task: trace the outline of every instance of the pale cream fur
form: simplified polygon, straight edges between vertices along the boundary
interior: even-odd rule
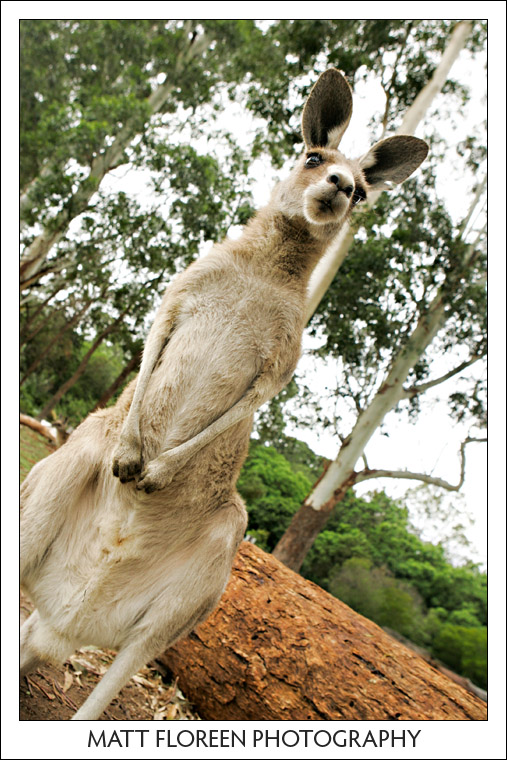
[[[359,163],[346,160],[336,149],[306,144],[307,151],[318,150],[323,162],[314,168],[306,166],[306,152],[289,177],[274,190],[270,204],[256,215],[237,241],[226,240],[176,278],[167,289],[147,340],[139,376],[127,387],[114,407],[91,414],[60,449],[34,467],[22,487],[21,564],[22,583],[37,609],[22,627],[22,673],[46,660],[61,662],[79,646],[91,644],[119,650],[116,660],[73,719],[96,719],[139,667],[193,629],[216,606],[227,581],[234,555],[246,528],[246,510],[234,486],[247,451],[254,411],[283,388],[292,376],[299,357],[307,283],[314,266],[350,214],[354,201],[337,175],[342,170],[346,183],[367,187]],[[333,68],[322,75],[311,94],[303,121],[305,134],[310,134],[320,110],[349,86]],[[328,125],[335,138],[350,118],[349,108],[340,109],[340,122]]]

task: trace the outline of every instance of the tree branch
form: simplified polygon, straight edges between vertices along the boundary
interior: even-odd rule
[[[411,472],[406,470],[400,470],[372,469],[366,468],[360,472],[356,473],[356,483],[371,479],[384,477],[388,478],[399,479],[417,480],[443,488],[449,491],[459,491],[464,483],[465,475],[465,448],[468,443],[475,442],[486,442],[487,438],[474,438],[468,437],[460,444],[460,475],[458,483],[454,485],[444,479],[436,477],[426,473]]]
[[[476,190],[468,211],[467,214],[459,226],[459,230],[463,238],[465,235],[465,231],[480,199],[482,194],[486,187],[487,181],[487,174],[485,174],[481,182],[478,186]]]
[[[462,485],[462,479],[456,486],[440,478],[435,477],[425,473],[420,473],[403,470],[398,471],[394,470],[366,469],[357,474],[356,483],[375,478],[384,478],[401,479],[416,480],[441,487],[447,490],[458,491]]]
[[[56,445],[56,439],[51,432],[47,426],[42,424],[40,421],[26,414],[20,413],[20,424],[26,425],[26,426],[40,434],[50,441],[52,444]]]
[[[411,398],[418,394],[423,393],[429,389],[438,385],[453,377],[482,358],[480,355],[475,355],[469,360],[461,363],[461,364],[444,375],[422,384],[412,386],[409,388],[404,388],[402,398]]]

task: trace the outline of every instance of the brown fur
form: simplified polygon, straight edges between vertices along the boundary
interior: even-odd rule
[[[313,268],[352,210],[356,191],[367,186],[361,162],[349,162],[335,148],[350,117],[350,97],[335,110],[332,102],[350,92],[342,76],[333,68],[322,75],[311,94],[302,120],[307,150],[289,177],[274,190],[269,206],[258,213],[237,241],[226,240],[193,264],[169,285],[148,337],[139,376],[125,389],[115,407],[92,413],[61,448],[34,467],[23,485],[21,568],[23,585],[38,608],[22,628],[22,672],[27,672],[44,660],[63,660],[78,646],[93,644],[120,650],[115,662],[73,719],[96,719],[126,681],[148,660],[189,632],[213,609],[222,594],[237,547],[246,528],[246,510],[234,486],[247,451],[254,411],[288,383],[299,359],[307,284]],[[307,166],[307,153],[319,153],[319,166]],[[322,143],[331,135],[329,145],[315,145],[308,136],[315,134]],[[367,153],[366,164],[371,167],[375,160]],[[382,173],[389,179],[390,165]]]

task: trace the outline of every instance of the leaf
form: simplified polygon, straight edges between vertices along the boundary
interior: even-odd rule
[[[174,720],[178,711],[178,705],[174,704],[170,704],[166,711],[166,720]]]
[[[154,684],[145,678],[141,677],[143,676],[136,675],[131,679],[135,682],[143,686],[150,688],[154,688]]]
[[[64,683],[62,689],[63,692],[65,693],[69,690],[72,685],[74,681],[72,674],[68,671],[65,671],[64,678]]]

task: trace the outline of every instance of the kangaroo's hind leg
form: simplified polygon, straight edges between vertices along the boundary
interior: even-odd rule
[[[20,674],[22,678],[48,661],[57,664],[62,663],[76,649],[75,642],[56,632],[51,627],[47,626],[36,609],[23,624],[20,633]]]
[[[71,720],[96,720],[128,681],[148,662],[173,644],[180,638],[190,633],[200,622],[206,618],[219,600],[214,598],[204,602],[185,623],[182,627],[171,631],[169,639],[165,639],[158,635],[152,635],[147,639],[137,639],[126,645],[118,654],[110,667],[101,680]]]
[[[138,622],[108,671],[73,718],[73,720],[96,720],[111,701],[139,668],[192,631],[201,622],[207,618],[219,601],[229,576],[234,554],[245,529],[244,508],[239,495],[231,497],[220,513],[221,517],[209,530],[204,540],[199,541],[192,552],[172,570],[171,581],[165,591],[150,603],[145,614]]]
[[[30,573],[35,571],[59,533],[69,511],[73,509],[85,488],[92,484],[100,468],[104,445],[103,424],[100,418],[89,417],[72,435],[65,445],[34,466],[23,483],[21,490],[21,517],[20,560],[21,580],[23,584]]]
[[[20,640],[20,677],[22,678],[46,662],[32,642],[33,633],[38,623],[39,617],[38,612],[34,611],[21,627]]]

